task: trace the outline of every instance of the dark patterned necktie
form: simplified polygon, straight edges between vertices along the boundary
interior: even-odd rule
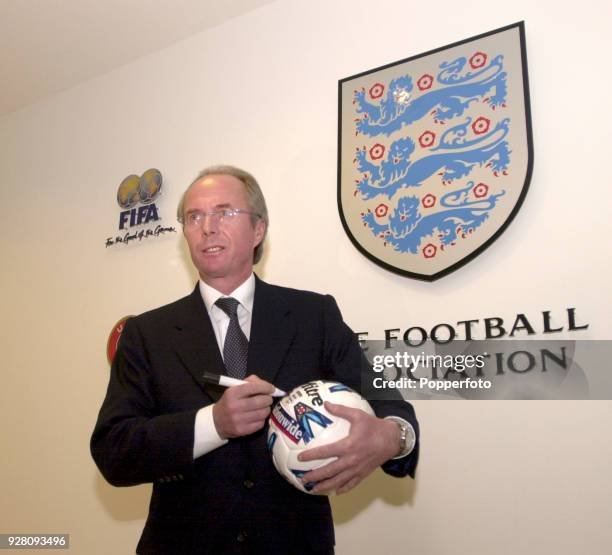
[[[248,341],[239,324],[237,313],[238,301],[232,297],[218,298],[215,304],[220,308],[228,315],[230,319],[223,347],[223,355],[225,367],[228,376],[241,379],[246,376],[248,345]]]

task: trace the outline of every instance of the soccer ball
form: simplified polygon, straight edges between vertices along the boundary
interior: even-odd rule
[[[307,472],[333,461],[335,457],[304,462],[299,461],[297,457],[302,451],[335,442],[347,436],[350,429],[350,422],[346,419],[335,416],[325,410],[324,400],[362,410],[371,415],[375,415],[368,402],[355,391],[342,383],[318,380],[306,383],[294,389],[276,404],[269,419],[269,425],[267,445],[277,471],[292,485],[303,492],[310,493],[316,484],[312,483],[303,484],[301,478]]]

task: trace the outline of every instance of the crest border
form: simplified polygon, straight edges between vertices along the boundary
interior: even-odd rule
[[[525,21],[520,21],[515,23],[452,43],[406,58],[346,77],[338,81],[338,143],[337,166],[337,202],[339,214],[343,229],[356,249],[368,259],[384,269],[403,276],[424,281],[432,282],[453,272],[471,261],[493,244],[503,233],[514,219],[522,206],[530,185],[533,171],[534,155],[531,118],[531,111],[525,31]],[[346,82],[401,64],[422,58],[436,53],[506,31],[518,27],[521,56],[521,65],[523,76],[523,87],[527,144],[527,165],[524,183],[517,200],[509,215],[499,228],[480,246],[460,260],[442,270],[431,275],[422,274],[402,269],[383,261],[362,246],[353,235],[347,223],[342,206],[341,198],[342,110],[342,87]]]

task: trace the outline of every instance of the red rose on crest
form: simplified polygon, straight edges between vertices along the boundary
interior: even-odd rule
[[[435,133],[430,131],[426,131],[420,135],[418,139],[420,145],[424,148],[427,148],[432,147],[435,141]]]
[[[476,119],[471,125],[472,129],[475,134],[482,134],[486,133],[489,129],[490,125],[490,120],[486,118],[481,116]]]
[[[426,194],[422,199],[422,204],[424,208],[429,208],[433,207],[436,203],[436,196],[432,194]]]
[[[381,218],[386,216],[388,211],[388,206],[384,204],[381,204],[376,207],[375,212],[376,216]]]
[[[371,159],[376,160],[382,158],[385,152],[385,146],[378,143],[377,143],[370,148],[369,152]]]
[[[488,193],[489,188],[486,184],[482,183],[478,183],[472,190],[475,197],[480,198],[481,198],[485,197]]]
[[[480,68],[486,64],[487,59],[487,55],[482,52],[477,52],[471,56],[469,60],[470,66],[474,69]]]
[[[428,74],[424,74],[418,79],[417,84],[418,88],[422,91],[431,88],[431,87],[433,83],[433,76],[432,76]]]
[[[434,244],[430,243],[429,242],[422,250],[423,256],[426,258],[431,258],[435,256],[437,249],[437,248]]]
[[[384,91],[384,85],[380,83],[375,83],[369,90],[369,94],[372,99],[377,99],[381,97],[383,95]]]

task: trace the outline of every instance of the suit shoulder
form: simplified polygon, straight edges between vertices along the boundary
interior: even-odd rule
[[[261,285],[266,288],[268,293],[277,297],[288,301],[301,302],[315,302],[319,303],[330,297],[330,295],[315,292],[307,290],[303,290],[281,286],[268,284],[262,282]]]
[[[175,321],[178,316],[185,314],[186,311],[193,309],[198,300],[195,296],[195,292],[192,292],[191,294],[165,305],[149,310],[134,317],[135,321],[139,323],[145,325],[152,323],[158,324],[167,321]]]
[[[342,320],[340,310],[335,300],[331,295],[286,287],[261,283],[256,290],[256,304],[263,306],[267,305],[274,306],[280,311],[287,310],[299,315],[303,319],[321,318],[325,320],[331,319],[336,320]]]

